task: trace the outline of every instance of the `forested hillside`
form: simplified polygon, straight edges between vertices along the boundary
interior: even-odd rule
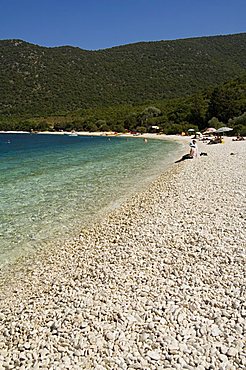
[[[157,100],[149,102],[144,102],[140,104],[128,104],[80,109],[62,114],[44,115],[35,116],[25,115],[0,116],[0,130],[17,130],[40,131],[46,130],[53,131],[65,130],[66,131],[74,130],[79,131],[112,131],[122,132],[126,130],[142,132],[151,131],[153,125],[159,126],[161,132],[168,134],[174,134],[186,131],[190,128],[197,130],[201,130],[210,126],[218,128],[227,124],[234,128],[233,134],[239,132],[243,135],[246,135],[246,73],[241,77],[191,95],[186,97]]]
[[[53,48],[46,48],[24,42],[20,40],[0,40],[0,116],[4,117],[60,115],[69,112],[84,109],[114,106],[119,105],[131,105],[184,97],[233,79],[240,76],[246,69],[246,33],[233,35],[195,38],[170,41],[144,42],[95,51],[87,51],[68,46]]]

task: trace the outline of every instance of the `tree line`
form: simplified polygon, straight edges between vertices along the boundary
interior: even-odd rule
[[[196,94],[186,97],[150,101],[140,104],[126,104],[82,109],[58,115],[36,116],[29,115],[17,116],[0,116],[0,130],[51,131],[87,131],[91,132],[96,131],[109,131],[122,132],[129,131],[142,133],[153,131],[152,126],[158,126],[161,132],[168,134],[174,134],[185,132],[191,128],[197,131],[201,131],[210,126],[217,128],[228,125],[234,128],[233,134],[240,132],[241,135],[246,135],[246,73],[239,78],[235,79],[223,84]]]

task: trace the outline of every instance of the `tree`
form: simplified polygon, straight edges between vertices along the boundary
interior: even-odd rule
[[[149,118],[150,117],[156,117],[161,115],[162,114],[161,110],[153,106],[148,106],[150,107],[145,108],[143,112],[141,112]]]
[[[44,131],[48,130],[52,128],[46,120],[43,120],[39,122],[36,126],[36,130],[40,131]]]
[[[232,119],[230,119],[228,123],[230,127],[232,127],[234,130],[234,134],[239,134],[243,136],[245,136],[246,134],[246,112],[241,115]]]
[[[125,129],[123,125],[124,124],[118,123],[114,126],[113,125],[114,131],[119,132],[125,132]]]
[[[135,129],[137,124],[137,117],[136,113],[134,113],[129,115],[125,118],[124,122],[124,126],[126,129],[131,130]]]
[[[107,132],[110,131],[110,128],[107,123],[106,120],[99,120],[95,122],[97,123],[96,124],[99,129],[99,131],[103,131]]]
[[[141,133],[141,134],[146,133],[146,127],[142,126],[138,126],[136,129],[137,131]]]
[[[223,127],[223,123],[219,121],[217,117],[212,117],[208,122],[208,126],[211,127],[218,129],[218,128]]]
[[[197,96],[196,95],[193,99],[191,106],[190,112],[186,118],[189,123],[193,125],[197,125],[201,130],[205,128],[205,117],[204,100]]]
[[[90,123],[87,123],[87,130],[90,132],[94,132],[98,131],[98,128],[96,124],[92,122],[88,122]]]
[[[212,117],[216,117],[225,124],[226,123],[227,123],[229,119],[237,115],[238,111],[238,109],[235,103],[235,99],[233,95],[230,91],[225,89],[226,88],[220,88],[216,87],[213,91],[211,95],[210,100],[208,107],[207,114],[207,120],[211,119]]]

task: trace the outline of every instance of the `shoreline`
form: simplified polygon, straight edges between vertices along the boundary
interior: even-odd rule
[[[18,271],[7,284],[9,293],[1,292],[1,311],[0,332],[9,331],[9,335],[3,335],[2,350],[7,356],[0,363],[7,362],[12,365],[14,352],[20,367],[35,368],[41,359],[44,366],[56,366],[60,368],[126,369],[137,364],[142,368],[156,369],[160,368],[193,369],[226,368],[235,370],[246,365],[243,356],[244,321],[246,312],[244,287],[245,277],[245,223],[243,216],[245,209],[245,161],[246,146],[244,142],[233,142],[227,137],[226,143],[208,146],[198,142],[198,146],[208,153],[207,157],[186,161],[172,166],[162,174],[143,192],[134,196],[119,208],[107,216],[102,222],[82,231],[80,236],[70,244],[62,246],[61,250],[41,252],[39,258],[30,266],[25,266],[25,271]],[[46,347],[40,345],[44,339],[47,343]]]
[[[159,171],[164,172],[173,165],[174,161],[181,156],[184,150],[183,146],[184,142],[182,139],[182,141],[174,135],[166,139],[165,135],[158,136],[154,134],[148,134],[141,136],[127,135],[123,135],[124,138],[135,138],[140,139],[140,143],[145,138],[156,140],[163,140],[177,142],[181,145],[176,145],[176,149],[171,151],[171,155],[169,161],[166,163],[162,164],[162,168],[153,175],[153,174],[147,178],[147,176],[141,187],[139,185],[123,196],[113,202],[111,206],[104,206],[104,212],[100,212],[99,211],[100,215],[96,216],[96,222],[98,222],[104,218],[116,208],[119,208],[128,199],[132,197],[135,193],[139,193],[143,191],[155,178],[159,177],[160,173]],[[11,273],[12,268],[19,265],[25,264],[25,259],[29,259],[29,252],[30,254],[31,258],[33,254],[35,260],[35,247],[33,250],[27,251],[24,255],[20,254],[15,260],[11,260],[7,262],[0,265],[0,286],[1,284],[1,278],[7,273]],[[70,234],[59,240],[51,238],[43,243],[44,248],[40,245],[37,245],[37,249],[52,248],[52,245],[55,244],[61,245],[61,243],[69,241],[78,236],[80,228],[77,222],[77,229],[72,230]],[[83,132],[81,136],[87,136],[88,132]],[[49,134],[49,133],[44,132],[44,135]],[[95,136],[99,136],[97,132]],[[52,133],[53,136],[57,133]],[[77,220],[80,218],[78,216]],[[80,225],[83,227],[83,224]]]
[[[172,135],[161,134],[151,133],[137,134],[124,133],[104,132],[100,131],[94,132],[79,131],[75,133],[78,136],[93,136],[114,137],[127,137],[140,138],[161,139],[184,141],[188,141],[186,140],[190,138],[190,136]],[[69,131],[61,131],[63,132],[57,131],[54,132],[50,131],[41,131],[36,133],[32,133],[28,131],[0,131],[0,134],[20,134],[41,135],[69,135],[73,133]]]

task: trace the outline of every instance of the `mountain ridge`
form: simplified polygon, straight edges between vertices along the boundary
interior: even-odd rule
[[[84,49],[78,46],[71,45],[67,45],[47,46],[38,44],[21,39],[15,38],[17,39],[0,39],[0,43],[3,42],[19,42],[42,48],[50,49],[61,48],[66,48],[79,49],[83,51],[91,52],[95,52],[109,50],[116,48],[119,48],[132,45],[143,44],[155,43],[166,42],[171,42],[187,40],[198,40],[202,39],[230,37],[233,36],[244,35],[246,32],[239,32],[237,33],[220,34],[216,35],[206,35],[202,36],[186,37],[173,39],[169,39],[142,41],[138,41],[126,44],[115,45],[110,47],[105,48],[93,49]]]
[[[144,101],[186,96],[201,90],[236,77],[245,71],[246,67],[245,51],[246,47],[246,33],[228,35],[208,36],[173,40],[147,41],[117,46],[111,48],[95,50],[86,50],[71,46],[46,47],[37,45],[18,39],[0,40],[0,115],[25,114],[52,114],[100,106],[107,106],[121,104],[138,104]]]

